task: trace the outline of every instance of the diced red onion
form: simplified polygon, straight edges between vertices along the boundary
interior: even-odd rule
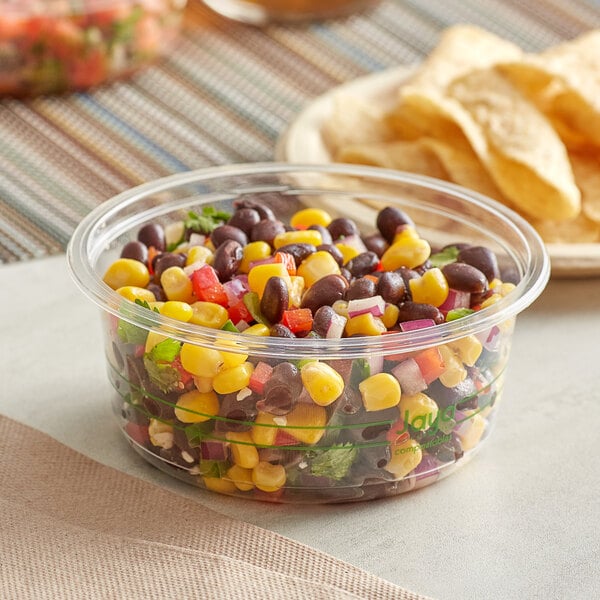
[[[234,305],[249,291],[248,279],[246,275],[242,275],[231,278],[232,279],[223,283],[223,286],[227,295],[229,305]]]
[[[206,239],[206,235],[194,232],[190,234],[190,237],[188,243],[188,247],[197,246],[203,246],[205,243]]]
[[[330,339],[334,338],[337,339],[342,337],[347,320],[346,318],[341,315],[334,313],[332,316],[330,324],[326,334],[326,338]]]
[[[476,334],[476,336],[480,341],[485,349],[491,352],[494,352],[498,350],[501,342],[501,334],[500,330],[498,326],[494,325],[488,330]]]
[[[408,331],[412,331],[428,327],[435,326],[434,320],[430,319],[416,319],[411,321],[400,322],[399,325],[400,329],[404,332]]]
[[[462,308],[470,308],[470,293],[468,292],[451,289],[450,288],[447,298],[442,305],[438,307],[441,312],[445,314],[451,310]]]
[[[427,388],[427,384],[422,375],[418,365],[414,359],[410,358],[401,362],[391,370],[391,374],[399,381],[402,392],[408,395],[412,395],[422,391]]]
[[[212,441],[202,441],[200,447],[201,455],[202,459],[209,460],[215,460],[220,461],[226,459],[226,451],[225,446],[222,442]]]
[[[368,298],[362,298],[350,300],[348,303],[348,314],[351,318],[362,314],[371,313],[374,317],[379,317],[383,315],[385,310],[385,300],[379,295]]]
[[[373,355],[369,355],[365,358],[369,364],[370,368],[370,375],[374,375],[383,371],[384,359],[383,355],[379,354],[375,354]]]

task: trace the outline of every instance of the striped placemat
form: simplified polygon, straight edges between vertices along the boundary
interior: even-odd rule
[[[0,101],[0,262],[5,263],[62,253],[75,226],[93,207],[126,188],[171,173],[218,164],[272,160],[276,139],[305,104],[335,85],[361,75],[421,60],[434,46],[441,30],[450,24],[472,22],[517,43],[526,50],[536,51],[600,25],[600,2],[590,0],[384,0],[375,10],[343,19],[298,26],[272,26],[260,29],[233,23],[211,13],[197,0],[189,0],[185,27],[178,46],[169,57],[126,82],[115,83],[90,93],[23,101],[9,100]]]

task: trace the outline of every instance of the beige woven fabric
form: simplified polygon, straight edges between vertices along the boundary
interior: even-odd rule
[[[42,433],[0,415],[0,597],[14,599],[162,599],[191,599],[346,600],[358,598],[372,600],[420,600],[424,598],[323,553],[269,531],[219,514],[195,502],[91,460]]]

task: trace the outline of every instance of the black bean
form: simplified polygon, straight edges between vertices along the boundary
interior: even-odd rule
[[[274,276],[267,280],[261,300],[260,305],[261,312],[266,319],[271,323],[276,323],[280,321],[284,311],[288,308],[289,302],[289,293],[287,285],[284,279],[280,277]]]
[[[161,302],[167,301],[167,298],[162,286],[152,282],[145,287],[154,294],[156,301]]]
[[[360,277],[360,278],[353,280],[346,291],[345,296],[345,300],[351,300],[369,298],[376,295],[376,286],[375,282],[368,278]]]
[[[264,241],[273,247],[273,241],[276,236],[286,231],[285,225],[281,221],[262,219],[252,228],[250,237],[251,241]]]
[[[261,216],[259,215],[258,211],[252,208],[240,208],[233,213],[227,224],[239,228],[249,237],[253,226],[257,224],[261,220]]]
[[[275,323],[270,329],[270,336],[275,337],[291,338],[295,338],[296,336],[289,328],[284,325],[280,323]]]
[[[316,251],[325,251],[332,255],[332,256],[340,267],[344,265],[344,258],[341,252],[335,245],[331,244],[322,244],[316,247]]]
[[[248,431],[252,428],[250,422],[254,421],[258,413],[256,406],[257,397],[253,393],[239,400],[237,392],[223,396],[220,405],[219,416],[228,420],[217,420],[215,426],[216,432],[235,431]]]
[[[245,246],[249,242],[246,233],[240,228],[230,225],[221,225],[213,230],[211,234],[211,241],[214,247],[217,248],[226,241],[231,239],[237,241],[241,246]]]
[[[478,294],[484,293],[488,288],[488,282],[486,277],[483,272],[469,264],[460,262],[450,263],[442,267],[442,272],[447,280],[448,286],[452,289],[460,291]]]
[[[334,309],[328,305],[323,305],[315,311],[313,319],[313,331],[323,338],[326,336],[332,321],[336,314]]]
[[[392,243],[393,240],[399,227],[403,225],[414,225],[413,220],[405,213],[396,207],[386,207],[379,212],[377,216],[376,224],[379,231],[383,237],[388,243]]]
[[[271,376],[265,385],[262,399],[257,404],[257,408],[264,412],[277,415],[284,415],[289,413],[294,406],[299,396],[303,386],[300,374],[297,368],[293,364],[286,362],[282,362],[274,367],[273,371]]]
[[[411,301],[400,302],[398,306],[399,310],[398,322],[402,322],[421,319],[432,319],[436,324],[440,324],[445,321],[445,317],[438,308],[430,304],[424,303],[418,303]]]
[[[120,258],[127,258],[131,259],[136,260],[145,264],[148,259],[148,247],[140,241],[131,241],[124,246],[121,252]]]
[[[500,272],[496,256],[490,249],[480,246],[473,246],[460,250],[457,261],[469,264],[483,272],[489,282],[496,278],[500,278]]]
[[[333,240],[331,235],[328,229],[321,225],[312,225],[307,229],[312,230],[320,231],[322,240],[322,244],[331,244]]]
[[[257,201],[249,199],[244,199],[240,200],[235,200],[234,205],[237,209],[246,208],[250,208],[255,210],[259,215],[261,220],[275,220],[275,216],[272,210],[267,206]]]
[[[154,273],[155,281],[160,281],[160,278],[163,272],[167,269],[174,266],[181,267],[185,266],[186,260],[186,255],[182,253],[163,252],[162,254],[158,255],[154,263]]]
[[[401,274],[393,271],[387,271],[380,274],[376,289],[376,294],[381,296],[385,302],[392,304],[398,304],[405,297],[406,289],[406,285],[404,279]]]
[[[352,258],[346,265],[346,267],[354,277],[362,277],[375,271],[379,263],[379,257],[374,252],[366,251]]]
[[[347,281],[341,276],[337,274],[329,274],[316,281],[303,295],[301,305],[302,308],[309,308],[313,314],[322,306],[327,305],[331,306],[335,301],[343,299],[348,285]]]
[[[363,237],[362,240],[368,250],[375,252],[379,258],[383,255],[390,245],[380,233],[375,233],[368,236]]]
[[[404,281],[405,287],[405,299],[410,299],[412,298],[410,290],[409,281],[412,279],[418,278],[420,277],[419,273],[415,270],[404,267],[401,267],[395,271],[395,272],[401,275]]]
[[[164,229],[161,225],[154,223],[149,223],[140,229],[138,233],[138,240],[148,247],[153,247],[162,253],[166,248],[166,241]]]
[[[317,249],[314,245],[306,243],[293,243],[282,246],[278,248],[278,252],[284,252],[293,256],[297,267],[301,262],[311,254],[317,251]]]
[[[342,218],[337,218],[331,221],[327,228],[329,230],[332,240],[336,241],[343,237],[355,235],[359,233],[357,226],[351,219],[340,217]]]
[[[238,270],[243,257],[243,249],[241,244],[235,240],[229,239],[220,245],[215,251],[212,265],[218,275],[221,282],[228,281]]]

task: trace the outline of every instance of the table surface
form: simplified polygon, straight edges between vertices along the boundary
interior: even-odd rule
[[[527,598],[588,599],[600,597],[597,569],[600,559],[600,478],[597,460],[600,399],[597,340],[600,329],[600,280],[553,280],[538,301],[518,317],[506,387],[495,430],[478,456],[451,476],[427,488],[398,497],[349,505],[321,506],[272,505],[221,496],[181,483],[148,465],[129,448],[119,432],[110,407],[111,388],[105,375],[98,309],[84,297],[70,280],[63,255],[0,267],[2,303],[0,314],[0,412],[45,432],[82,453],[132,475],[168,487],[226,515],[240,518],[310,545],[411,590],[443,600]]]

